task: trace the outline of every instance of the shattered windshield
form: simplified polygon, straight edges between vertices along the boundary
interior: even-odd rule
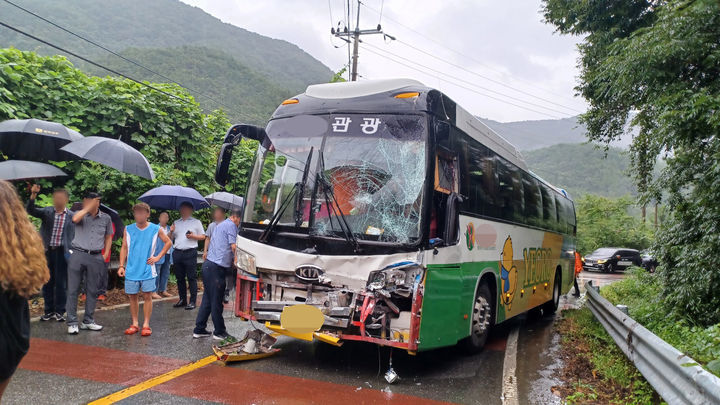
[[[312,146],[314,150],[308,178],[299,206],[302,217],[302,227],[310,227],[310,234],[326,236],[343,236],[340,220],[346,220],[351,231],[358,239],[375,240],[402,243],[412,242],[420,236],[421,210],[426,161],[425,143],[427,119],[419,115],[357,114],[333,114],[320,116],[300,116],[275,120],[266,128],[273,145],[268,149],[260,148],[248,196],[255,199],[255,206],[252,212],[246,212],[245,220],[257,223],[267,223],[282,204],[283,199],[302,178],[302,170]],[[281,215],[280,224],[294,225],[293,214],[295,204]]]

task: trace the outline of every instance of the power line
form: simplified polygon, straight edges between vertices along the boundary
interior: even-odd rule
[[[458,64],[449,61],[429,52],[423,50],[399,39],[396,39],[396,41],[408,47],[424,54],[447,64],[484,79],[504,87],[531,97],[577,113],[582,113],[582,111],[552,101],[532,94],[523,90],[513,87],[502,82],[483,75]]]
[[[366,47],[367,44],[362,44],[363,48],[367,51],[381,57],[385,58],[398,64],[446,82],[466,90],[500,102],[504,103],[554,119],[559,119],[563,117],[556,116],[521,105],[517,104],[492,96],[458,83],[448,80],[448,78],[468,83],[473,86],[473,84],[449,75],[439,76],[422,70],[417,67],[418,66],[431,70],[440,74],[443,73],[436,70],[417,63],[413,63],[415,66],[399,61],[391,57],[372,50]]]
[[[417,65],[441,75],[440,80],[444,77],[448,77],[452,79],[480,89],[486,92],[492,93],[518,102],[527,104],[535,107],[562,114],[568,114],[565,112],[548,107],[501,93],[455,76],[449,75],[439,70],[423,65],[411,60],[398,55],[390,54],[394,57],[405,61],[412,64]],[[382,52],[389,53],[389,52],[367,43],[362,43],[366,50],[368,46]],[[507,102],[506,100],[498,99],[498,101]],[[484,93],[479,93],[489,97],[491,97]],[[509,102],[507,104],[517,105]]]
[[[232,111],[234,109],[218,101],[209,96],[189,87],[185,86],[169,77],[151,69],[106,47],[96,42],[74,32],[34,12],[12,2],[8,0],[3,0],[7,3],[61,30],[82,40],[108,52],[115,56],[120,58],[147,71],[173,83],[209,100]]]
[[[47,41],[0,21],[0,25],[5,27],[20,34],[28,37],[58,50],[82,60],[95,66],[117,75],[123,77],[136,83],[186,103],[193,105],[189,100],[183,98],[165,91],[149,84],[145,83],[93,61],[85,57],[79,55]]]
[[[505,73],[490,66],[474,57],[463,53],[455,49],[449,47],[444,43],[441,42],[436,39],[422,33],[413,28],[402,23],[390,17],[385,16],[385,19],[394,23],[437,45],[462,57],[470,60],[484,67],[489,70],[501,75],[504,75]],[[531,81],[516,77],[514,78],[517,80],[523,82],[530,86],[545,92],[568,100],[572,100],[571,98],[555,93],[551,90]],[[380,11],[364,3],[366,8],[378,14],[380,13]]]

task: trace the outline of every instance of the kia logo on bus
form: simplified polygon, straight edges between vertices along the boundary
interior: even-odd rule
[[[320,277],[324,274],[324,271],[320,268],[316,266],[312,265],[300,265],[295,270],[295,274],[297,278],[304,281],[313,282],[319,281]]]

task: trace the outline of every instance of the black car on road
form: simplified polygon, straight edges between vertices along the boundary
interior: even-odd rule
[[[639,251],[634,249],[620,248],[600,248],[583,258],[583,269],[606,272],[613,272],[619,270],[624,270],[633,265],[640,266],[642,262],[641,256]]]
[[[659,263],[652,251],[646,249],[646,250],[641,251],[642,267],[650,273],[654,273]]]

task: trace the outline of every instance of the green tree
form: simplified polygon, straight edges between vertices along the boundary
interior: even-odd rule
[[[0,120],[16,118],[37,118],[55,121],[76,129],[85,135],[105,136],[120,139],[141,151],[152,165],[157,177],[154,182],[123,173],[91,162],[74,161],[63,164],[63,169],[71,175],[67,185],[74,199],[78,199],[84,190],[97,189],[102,191],[106,200],[126,218],[130,219],[129,208],[142,193],[160,184],[176,184],[190,186],[205,194],[215,191],[217,187],[212,177],[214,166],[223,136],[230,124],[222,112],[204,114],[196,101],[183,89],[175,85],[153,84],[176,97],[169,96],[128,80],[107,77],[103,78],[88,76],[74,67],[63,56],[44,57],[10,48],[0,50]],[[250,162],[237,162],[241,166]],[[240,187],[244,181],[234,183]]]
[[[584,255],[588,254],[600,247],[623,247],[639,249],[647,248],[652,243],[652,230],[639,219],[629,213],[633,206],[633,201],[627,197],[612,199],[590,194],[586,194],[575,201],[577,220],[577,250]]]
[[[640,130],[631,145],[631,167],[642,201],[664,199],[669,216],[658,233],[656,250],[660,261],[664,301],[672,312],[707,325],[720,322],[720,268],[715,264],[720,251],[720,116],[720,2],[713,0],[642,1],[638,0],[594,0],[578,2],[571,0],[544,0],[544,17],[562,33],[582,35],[579,92],[590,102],[590,110],[582,116],[592,141],[608,142],[620,136],[628,120]],[[657,177],[652,175],[658,154],[664,156],[667,164]]]

